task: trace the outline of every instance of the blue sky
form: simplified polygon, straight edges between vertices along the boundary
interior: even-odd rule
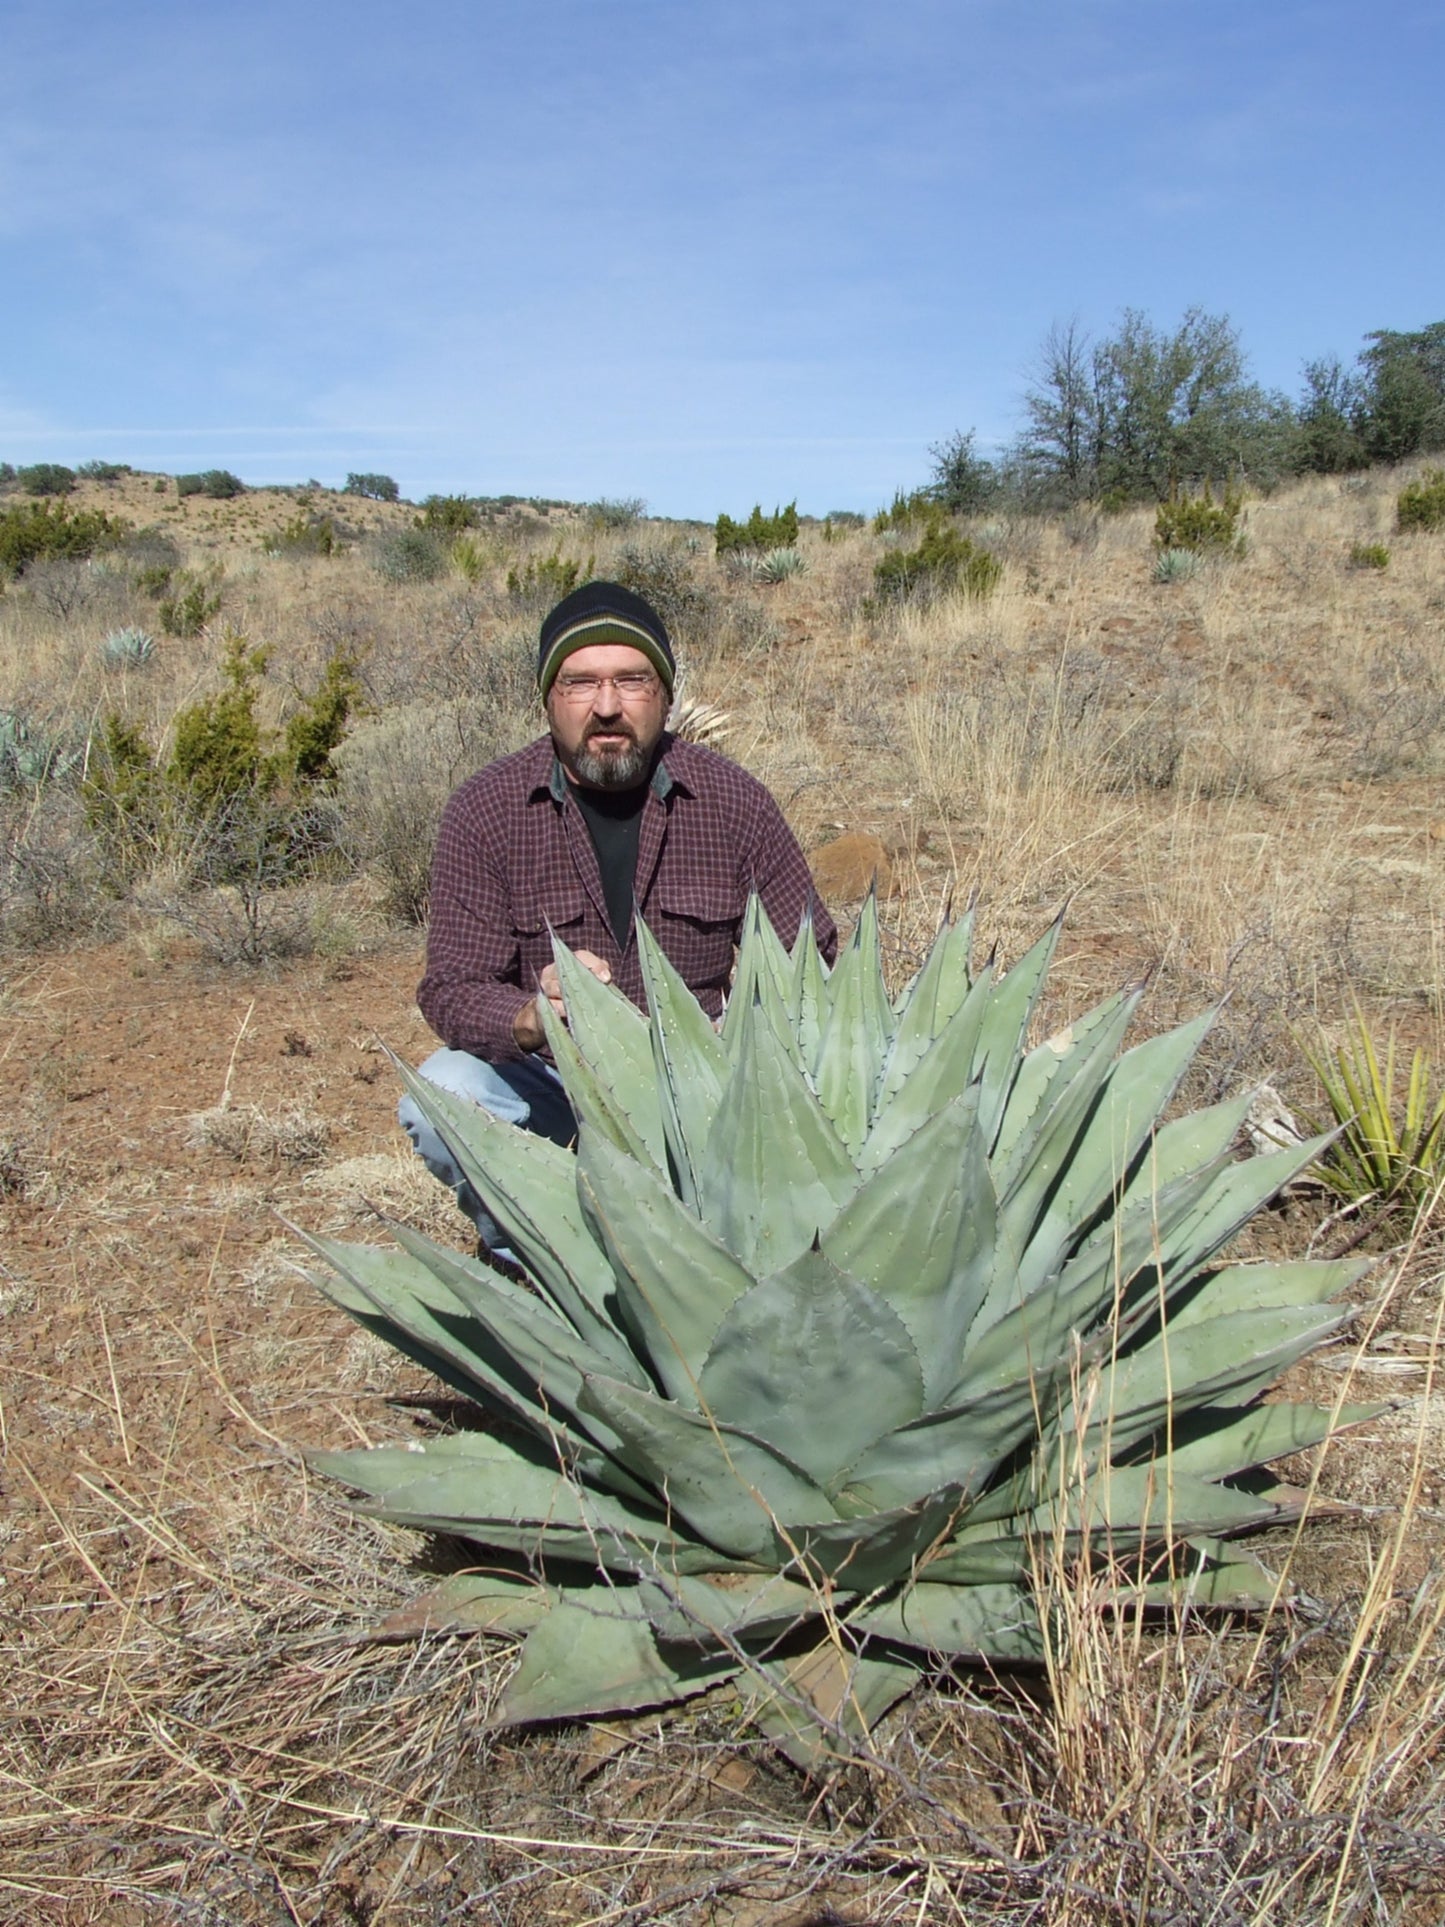
[[[171,472],[222,465],[257,483],[384,471],[403,491],[644,497],[654,513],[711,517],[796,498],[804,512],[873,507],[928,477],[928,445],[971,426],[985,449],[1017,431],[1032,362],[1055,320],[1106,335],[1128,305],[1171,327],[1191,304],[1232,317],[1256,379],[1296,395],[1305,358],[1356,354],[1367,330],[1445,319],[1445,147],[1440,138],[1445,12],[1436,0],[1226,0],[1188,8],[1163,0],[730,0],[437,0],[403,9],[390,0],[0,0],[0,460],[119,460]]]

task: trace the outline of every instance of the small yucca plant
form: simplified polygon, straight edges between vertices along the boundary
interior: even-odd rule
[[[757,565],[757,578],[766,584],[777,584],[806,572],[806,562],[801,553],[794,547],[781,547],[769,551],[762,555]]]
[[[102,642],[102,652],[106,662],[116,666],[143,667],[154,657],[155,643],[153,636],[138,627],[128,626],[109,632]]]
[[[1334,1194],[1353,1206],[1373,1206],[1375,1214],[1402,1213],[1412,1216],[1436,1197],[1445,1178],[1445,1090],[1434,1092],[1432,1066],[1424,1049],[1414,1050],[1402,1100],[1397,1081],[1397,1040],[1393,1027],[1389,1033],[1383,1066],[1365,1017],[1356,1004],[1354,1026],[1346,1040],[1331,1050],[1325,1045],[1304,1047],[1338,1131],[1315,1166],[1315,1174]]]
[[[311,1463],[361,1492],[375,1517],[472,1541],[476,1559],[389,1625],[526,1635],[501,1715],[508,1722],[591,1715],[677,1700],[726,1681],[729,1703],[809,1767],[846,1749],[940,1657],[992,1663],[1035,1659],[1042,1650],[1037,1581],[1098,1548],[1143,1598],[1233,1605],[1269,1601],[1277,1582],[1227,1536],[1298,1510],[1298,1495],[1260,1479],[1255,1467],[1325,1438],[1332,1414],[1306,1405],[1258,1402],[1275,1377],[1351,1314],[1327,1303],[1358,1274],[1352,1264],[1221,1264],[1216,1254],[1262,1203],[1320,1153],[1322,1140],[1238,1163],[1231,1153],[1249,1098],[1159,1123],[1210,1020],[1203,1018],[1116,1055],[1140,991],[1126,990],[1032,1050],[1025,1041],[1058,934],[1057,925],[1006,974],[970,969],[970,920],[943,929],[915,981],[889,1000],[871,902],[835,970],[824,968],[806,922],[790,957],[754,904],[725,1021],[717,1031],[640,927],[650,1018],[558,950],[571,1025],[548,1033],[580,1125],[578,1155],[500,1123],[405,1072],[407,1087],[436,1125],[528,1272],[520,1285],[398,1224],[399,1251],[310,1240],[337,1275],[316,1281],[339,1306],[488,1410],[487,1427],[404,1447],[315,1454]]]
[[[1156,555],[1152,570],[1153,580],[1160,584],[1169,584],[1190,579],[1198,573],[1200,565],[1199,554],[1193,550],[1182,548],[1166,548]]]

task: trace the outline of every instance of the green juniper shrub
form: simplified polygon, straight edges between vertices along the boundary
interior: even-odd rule
[[[492,559],[489,547],[472,535],[458,536],[448,547],[446,556],[450,566],[463,580],[472,585],[478,584],[488,572]]]
[[[579,582],[591,578],[595,557],[589,554],[585,566],[580,559],[563,559],[559,545],[546,557],[530,556],[519,570],[515,565],[508,569],[506,577],[507,592],[513,601],[531,607],[550,608],[577,587]]]
[[[247,883],[258,890],[278,886],[300,873],[322,852],[320,800],[336,782],[332,753],[340,743],[361,696],[355,659],[341,654],[328,660],[321,681],[278,732],[264,727],[256,711],[268,668],[268,651],[232,632],[221,667],[222,688],[179,712],[168,756],[154,750],[138,727],[111,713],[93,749],[81,796],[88,820],[104,851],[113,882],[123,884],[161,856],[183,863],[197,883]]]
[[[198,636],[221,608],[220,569],[216,569],[203,574],[183,573],[175,586],[176,594],[159,598],[158,614],[162,629],[169,635],[188,638]]]
[[[65,502],[37,502],[14,505],[0,513],[0,582],[17,577],[32,563],[42,559],[84,560],[101,549],[119,544],[129,531],[129,524],[100,510],[72,510]]]
[[[77,472],[81,478],[105,484],[111,484],[134,472],[129,465],[95,460],[81,464]]]
[[[908,532],[920,525],[927,527],[932,526],[939,518],[941,510],[927,490],[919,489],[906,494],[897,490],[890,506],[874,515],[872,526],[875,533]]]
[[[1351,547],[1348,558],[1350,566],[1357,570],[1369,570],[1382,571],[1388,567],[1390,557],[1388,547],[1382,543],[1355,542]]]
[[[1228,488],[1222,501],[1216,505],[1208,483],[1198,496],[1177,496],[1158,506],[1155,522],[1155,548],[1161,552],[1172,549],[1221,554],[1242,552],[1243,544],[1239,523],[1243,508],[1243,497]]]
[[[1419,480],[1406,485],[1397,496],[1397,526],[1400,531],[1434,531],[1445,527],[1445,468],[1429,469]]]
[[[204,475],[195,473],[176,475],[175,480],[177,495],[183,498],[202,494],[205,489]]]
[[[780,548],[797,546],[799,524],[796,505],[795,501],[782,509],[775,509],[771,516],[763,516],[760,504],[756,504],[746,522],[740,523],[725,514],[720,514],[714,527],[715,554],[720,557],[734,552],[751,550],[760,553]]]
[[[910,600],[926,600],[950,591],[981,600],[991,595],[1002,575],[1002,565],[990,551],[973,543],[935,506],[916,547],[891,549],[874,567],[874,606]]]
[[[481,518],[477,503],[467,496],[434,494],[425,498],[422,504],[422,513],[413,520],[416,529],[445,538],[453,538],[479,526]]]
[[[165,596],[172,586],[173,570],[174,565],[162,562],[141,564],[132,573],[132,582],[137,591],[155,602]]]
[[[263,552],[269,555],[286,557],[329,556],[334,554],[340,546],[340,534],[332,516],[303,511],[262,542]]]

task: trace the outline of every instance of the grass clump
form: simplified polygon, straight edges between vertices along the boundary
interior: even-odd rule
[[[1390,558],[1389,549],[1384,543],[1355,542],[1350,549],[1348,558],[1351,568],[1362,571],[1383,571],[1388,567]]]
[[[1445,527],[1445,468],[1436,468],[1427,471],[1421,478],[1403,488],[1397,498],[1397,527],[1401,532],[1412,531],[1433,532]]]

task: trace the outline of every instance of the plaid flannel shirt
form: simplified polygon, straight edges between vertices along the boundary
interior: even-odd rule
[[[443,814],[432,866],[426,972],[417,991],[421,1012],[446,1045],[498,1062],[522,1056],[512,1034],[513,1018],[537,993],[541,971],[552,959],[552,931],[573,950],[588,949],[608,962],[614,983],[641,1008],[645,1002],[635,935],[620,950],[610,926],[595,849],[548,736],[474,774],[452,795]],[[734,763],[704,746],[665,736],[641,817],[634,901],[663,950],[711,1017],[721,1013],[748,896],[755,889],[776,929],[790,943],[809,908],[821,951],[830,963],[836,951],[836,927],[813,887],[805,857],[765,786]]]

